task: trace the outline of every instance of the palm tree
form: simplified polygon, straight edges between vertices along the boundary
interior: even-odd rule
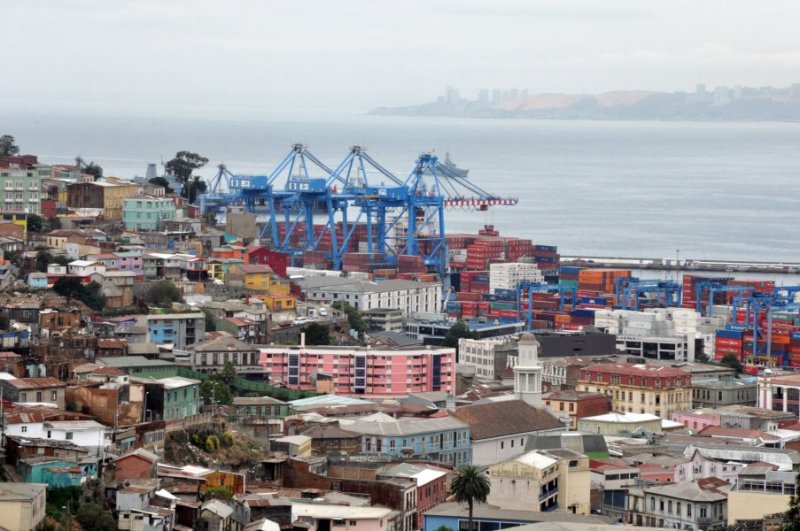
[[[485,503],[490,492],[490,482],[485,474],[485,470],[475,465],[468,465],[459,469],[456,477],[452,480],[450,490],[458,503],[467,503],[468,507],[468,531],[474,531],[473,524],[473,513],[474,503]]]

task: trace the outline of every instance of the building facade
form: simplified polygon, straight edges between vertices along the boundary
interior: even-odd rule
[[[506,340],[501,338],[481,339],[480,340],[461,338],[459,341],[459,366],[473,367],[477,378],[492,380],[500,379],[503,371],[508,367],[508,356],[499,356],[497,352],[498,348],[508,344]]]
[[[391,349],[377,349],[354,347],[317,346],[301,348],[276,346],[260,348],[261,362],[269,375],[271,381],[285,383],[290,389],[319,389],[320,375],[324,373],[331,391],[340,394],[386,396],[403,396],[413,393],[433,391],[455,392],[455,348],[428,348],[410,347]]]
[[[604,392],[611,400],[613,411],[633,413],[646,413],[663,418],[670,418],[673,411],[691,408],[692,399],[691,374],[682,370],[660,366],[600,363],[581,368],[577,391]]]
[[[591,512],[590,493],[590,474],[588,457],[572,450],[564,449],[538,450],[525,453],[511,460],[489,466],[488,474],[491,484],[491,489],[487,502],[507,510],[533,510],[544,512],[559,510],[566,510],[575,514],[587,515]]]
[[[0,168],[0,211],[23,212],[37,215],[41,213],[41,180],[40,171],[35,168]]]
[[[176,219],[176,208],[174,202],[170,198],[140,195],[139,196],[124,198],[122,217],[123,224],[127,230],[158,230],[162,228],[165,220]]]
[[[726,492],[719,489],[715,481],[707,485],[701,481],[687,481],[667,485],[647,486],[638,491],[632,489],[628,501],[628,523],[639,526],[675,528],[694,531],[721,530],[727,528],[727,515],[728,501]],[[718,481],[715,477],[710,479]]]
[[[330,304],[339,301],[346,302],[363,312],[375,309],[401,309],[405,315],[417,313],[436,313],[441,311],[442,283],[426,283],[407,280],[387,280],[376,282],[336,277],[318,277],[299,282],[307,300],[313,302],[322,302]]]
[[[431,418],[422,419],[402,417],[393,421],[380,422],[366,421],[356,421],[343,427],[348,431],[360,434],[362,438],[362,452],[368,454],[384,454],[394,457],[413,456],[427,459],[458,468],[472,463],[472,454],[470,442],[470,426],[461,420],[453,417]]]
[[[21,483],[5,483],[0,483],[0,527],[11,530],[31,530],[39,528],[45,517],[47,484]]]
[[[182,349],[203,339],[205,332],[205,315],[201,312],[189,312],[191,313],[167,314],[152,314],[147,316],[150,342],[157,344],[172,344],[174,349]]]
[[[232,364],[238,374],[265,374],[264,366],[260,362],[260,351],[251,344],[245,343],[233,337],[222,336],[217,338],[197,343],[186,349],[175,349],[175,356],[176,363],[189,366],[196,371],[216,373],[223,370],[227,363]]]
[[[581,418],[605,414],[610,411],[610,402],[606,394],[598,393],[571,391],[562,391],[558,390],[543,394],[543,400],[545,406],[554,414],[562,418],[567,416],[570,420],[570,430],[577,430],[577,421]]]

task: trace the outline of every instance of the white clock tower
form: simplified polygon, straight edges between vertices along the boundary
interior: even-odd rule
[[[524,332],[520,337],[518,344],[518,361],[517,365],[513,367],[514,375],[514,389],[515,397],[522,400],[531,405],[536,406],[541,406],[542,398],[542,368],[539,364],[538,359],[538,353],[540,345],[534,335],[528,332]]]

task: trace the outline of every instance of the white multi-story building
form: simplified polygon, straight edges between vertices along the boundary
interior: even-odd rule
[[[346,302],[363,312],[375,309],[399,309],[406,315],[421,313],[436,313],[441,311],[442,287],[441,283],[428,283],[405,280],[386,280],[377,282],[338,277],[317,277],[303,280],[299,282],[307,301],[320,302],[330,304],[340,301]]]
[[[510,262],[508,263],[495,263],[490,265],[490,292],[495,293],[497,289],[515,290],[520,282],[524,280],[539,283],[544,282],[544,276],[535,263]]]
[[[506,352],[498,352],[501,346],[509,347],[509,342],[500,338],[490,338],[477,340],[463,338],[459,339],[459,366],[474,368],[475,376],[482,379],[493,380],[500,378],[504,369],[508,367],[509,357]]]
[[[684,362],[695,360],[695,343],[697,339],[703,339],[704,353],[713,358],[713,332],[722,327],[729,318],[724,311],[714,312],[720,316],[706,318],[693,310],[682,308],[655,308],[642,311],[622,310],[599,310],[595,312],[595,326],[601,330],[617,336],[617,350],[622,353],[653,359]]]

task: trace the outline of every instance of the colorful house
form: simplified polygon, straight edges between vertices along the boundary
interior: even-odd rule
[[[48,281],[46,273],[37,272],[33,272],[28,274],[28,287],[32,289],[48,289]]]
[[[225,281],[229,268],[233,265],[240,266],[244,264],[244,261],[240,259],[216,258],[211,258],[208,262],[208,270],[209,278],[213,280]]]
[[[47,456],[38,456],[20,459],[16,470],[25,483],[45,483],[49,488],[73,486],[80,486],[88,479],[97,477],[97,464],[96,460],[89,458],[77,460],[67,460],[59,457]]]
[[[258,297],[265,302],[267,308],[272,311],[276,311],[294,310],[296,307],[296,298],[292,295],[281,295],[265,294]]]
[[[281,277],[287,277],[286,270],[289,265],[289,255],[272,250],[266,246],[260,245],[251,245],[246,248],[245,263],[250,264],[254,264],[267,265],[271,267],[275,273]]]
[[[244,247],[232,245],[224,245],[212,249],[211,257],[214,259],[235,259],[244,262],[245,260],[246,250]]]

